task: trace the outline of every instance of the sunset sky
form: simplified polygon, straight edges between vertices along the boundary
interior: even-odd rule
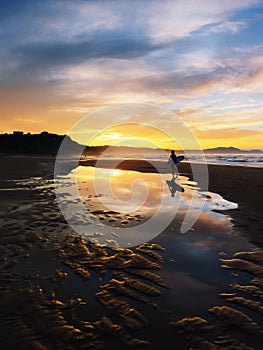
[[[134,0],[106,1],[72,0],[7,0],[2,0],[0,12],[1,23],[0,30],[1,49],[0,58],[0,83],[1,133],[19,130],[26,132],[40,132],[44,130],[61,134],[66,134],[78,120],[100,108],[120,103],[148,103],[167,108],[184,121],[196,136],[203,148],[221,146],[233,146],[246,149],[263,148],[263,1],[251,0],[192,0],[154,1]],[[125,132],[114,130],[112,138],[125,138]],[[93,118],[91,128],[98,131],[104,126],[96,124]],[[96,142],[104,144],[111,139],[106,136]],[[136,127],[132,136],[138,136]]]

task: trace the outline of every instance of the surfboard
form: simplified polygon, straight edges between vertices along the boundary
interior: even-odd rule
[[[176,160],[175,163],[174,163],[170,157],[169,158],[168,162],[166,163],[170,165],[173,163],[171,163],[172,161],[175,165],[176,164],[183,160],[184,158],[184,156],[176,156]]]
[[[174,163],[178,163],[184,159],[184,156],[176,156],[176,162]]]

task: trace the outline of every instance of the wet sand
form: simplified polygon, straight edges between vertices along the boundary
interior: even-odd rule
[[[0,156],[0,165],[1,171],[0,176],[0,180],[4,180],[21,179],[32,177],[42,176],[46,174],[53,174],[54,158],[47,156]]]
[[[7,349],[110,349],[131,349],[136,348],[163,349],[165,343],[173,342],[179,350],[198,349],[262,349],[263,272],[262,267],[263,257],[262,249],[250,246],[246,239],[228,235],[228,241],[222,242],[225,226],[200,227],[202,234],[196,235],[194,230],[189,235],[175,236],[174,227],[168,227],[165,233],[152,242],[131,249],[105,248],[76,236],[64,220],[56,204],[52,186],[54,159],[39,157],[30,158],[10,157],[0,159],[1,173],[1,188],[10,188],[0,192],[1,229],[0,248],[1,252],[0,267],[1,286],[0,291],[0,347]],[[261,245],[260,231],[261,215],[260,206],[262,170],[236,167],[209,166],[210,182],[209,190],[222,194],[226,199],[239,203],[239,212],[231,211],[231,216],[235,217],[236,232]],[[152,171],[147,163],[127,160],[120,167],[133,170]],[[190,167],[182,162],[179,172],[190,176]],[[165,165],[162,173],[170,172]],[[24,181],[4,181],[18,178]],[[105,163],[105,167],[110,167],[110,161]]]
[[[263,188],[262,183],[263,173],[263,169],[259,168],[255,168],[231,166],[208,165],[209,177],[209,191],[221,194],[226,199],[238,203],[239,208],[231,213],[235,224],[240,233],[246,235],[251,242],[263,247],[263,221],[262,210]],[[15,157],[3,156],[0,159],[0,165],[1,171],[0,180],[11,179],[21,179],[33,176],[52,175],[54,166],[54,158],[41,156],[37,157],[27,157],[19,156]],[[147,172],[152,172],[156,171],[147,161],[128,160],[121,163],[118,167],[120,169],[133,170]],[[178,164],[178,172],[187,176],[192,177],[191,168],[189,164],[184,162]],[[160,162],[155,162],[164,173],[168,173],[170,170],[164,163],[160,168]],[[88,165],[96,165],[96,160],[84,160],[79,164]],[[110,168],[112,163],[111,159],[107,161],[103,161],[104,166]]]
[[[255,168],[231,166],[208,165],[209,177],[209,191],[221,194],[226,199],[238,203],[238,209],[231,212],[231,216],[234,220],[234,223],[238,230],[247,237],[252,242],[263,247],[263,222],[262,211],[263,189],[262,183],[263,175],[263,169],[259,168]],[[180,172],[186,173],[190,174],[190,169],[189,165],[185,163],[181,163],[178,168]]]
[[[235,224],[240,233],[245,235],[252,242],[263,247],[263,220],[262,211],[263,189],[262,183],[263,175],[263,168],[256,168],[232,166],[212,165],[208,164],[209,180],[209,191],[222,195],[226,199],[238,203],[239,208],[231,213]],[[133,170],[147,172],[155,172],[156,170],[152,165],[145,161],[128,160],[123,162],[117,167],[120,169]],[[178,169],[179,173],[188,176],[191,180],[192,172],[189,163],[183,162],[178,164]],[[152,162],[164,173],[168,173],[170,169],[167,165],[159,162]],[[94,165],[96,161],[84,161],[80,164],[87,165]],[[105,167],[110,167],[111,161],[105,161]]]

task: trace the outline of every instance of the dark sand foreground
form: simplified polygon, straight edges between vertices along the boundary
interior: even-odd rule
[[[157,350],[168,348],[171,343],[179,350],[200,349],[224,350],[229,349],[262,350],[263,251],[258,247],[263,245],[261,204],[263,169],[209,165],[209,191],[221,194],[225,199],[238,203],[239,209],[230,211],[238,233],[257,245],[253,249],[243,240],[246,251],[240,251],[241,247],[237,245],[231,253],[231,236],[229,240],[230,254],[218,249],[212,257],[214,270],[206,263],[205,267],[197,265],[194,273],[195,261],[199,263],[199,254],[191,255],[192,249],[204,243],[205,249],[216,242],[213,236],[209,238],[210,231],[204,231],[203,235],[193,234],[180,236],[175,244],[186,248],[176,250],[178,255],[171,255],[173,248],[159,242],[150,242],[131,249],[121,248],[104,248],[75,235],[60,213],[52,188],[54,158],[42,157],[0,157],[0,198],[1,227],[0,248],[0,347],[7,350],[48,350],[111,349],[120,350],[141,348]],[[156,170],[145,161],[124,161],[118,168],[149,172]],[[190,272],[180,275],[180,253],[189,253],[183,263],[189,264]],[[191,169],[188,163],[180,163],[179,173],[191,177]],[[180,295],[180,285],[186,283],[187,290]],[[163,163],[161,172],[169,173],[170,169]],[[175,238],[176,234],[168,228],[167,235]],[[111,161],[104,161],[104,167],[111,167]],[[96,161],[85,161],[85,165],[94,165]],[[223,233],[219,230],[216,237],[221,239]],[[203,273],[209,279],[202,280]],[[200,273],[201,279],[196,280]],[[198,289],[201,293],[198,299]]]
[[[53,174],[54,158],[50,157],[34,156],[27,156],[29,157],[21,156],[0,156],[0,167],[1,171],[0,176],[0,180],[4,180],[23,179],[31,177],[35,177],[42,176],[48,173]]]

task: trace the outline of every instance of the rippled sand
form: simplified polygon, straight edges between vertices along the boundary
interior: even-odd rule
[[[263,251],[252,246],[234,232],[230,233],[229,218],[206,212],[188,235],[179,235],[179,222],[172,223],[163,234],[148,243],[129,248],[118,247],[118,230],[112,230],[112,243],[107,246],[95,242],[100,236],[99,226],[93,242],[77,235],[65,221],[56,204],[52,181],[48,177],[5,183],[7,190],[1,192],[5,203],[2,207],[0,249],[1,253],[0,268],[0,303],[1,345],[3,349],[125,349],[141,347],[159,349],[170,343],[177,349],[262,349]],[[146,218],[143,213],[123,214],[94,206],[98,197],[93,197],[88,188],[90,200],[86,204],[97,223],[107,224],[112,228],[141,224]]]

